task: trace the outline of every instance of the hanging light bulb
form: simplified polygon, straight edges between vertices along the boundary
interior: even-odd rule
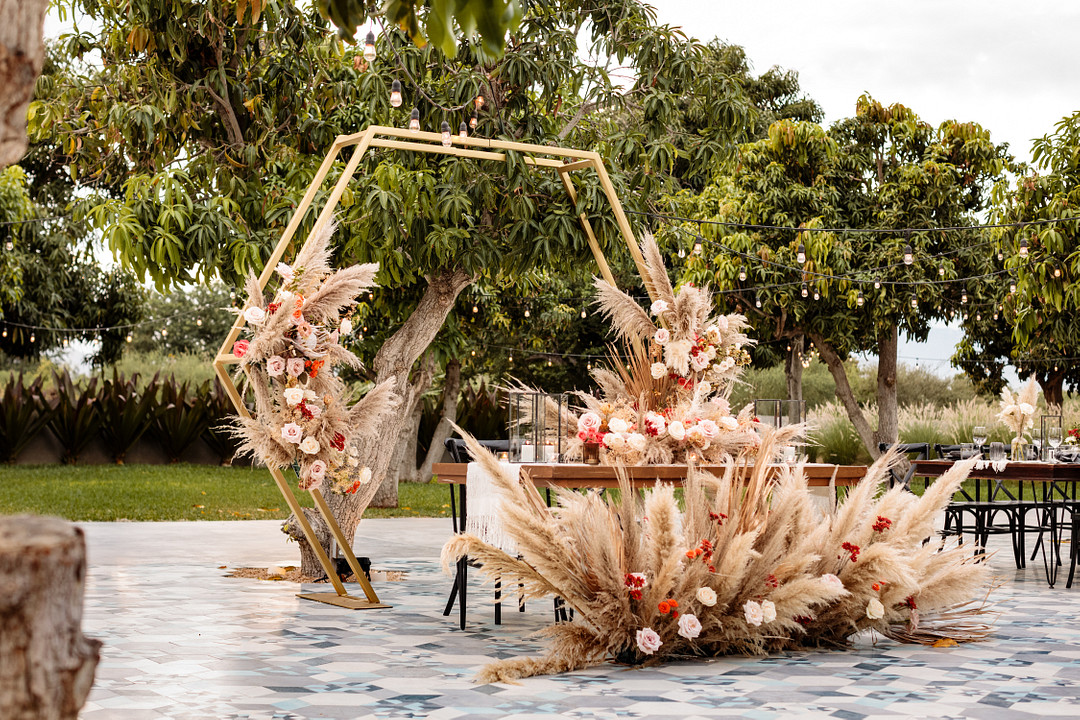
[[[524,317],[527,318],[531,317],[531,313],[529,309],[527,307],[524,312]]]
[[[485,103],[483,96],[478,94],[475,99],[475,106],[477,110],[481,109]]]
[[[201,318],[197,318],[196,323],[197,326],[201,327],[203,323]]]
[[[168,333],[168,330],[166,329],[162,329],[161,333],[162,335],[162,337],[167,337]]]
[[[803,243],[798,246],[797,259],[798,264],[804,264],[806,261],[806,256],[805,247]]]
[[[33,343],[36,341],[36,338],[34,334],[32,333],[30,337],[30,342]]]
[[[976,321],[981,321],[981,313],[977,313],[976,316]]]
[[[400,81],[395,79],[392,83],[390,98],[390,103],[392,107],[397,108],[401,106],[402,102],[402,98],[401,85]]]
[[[685,258],[686,253],[685,252],[684,248],[680,247],[678,251],[678,257],[681,258]]]
[[[820,300],[820,296],[819,292],[815,289],[813,296],[813,299],[816,301]]]
[[[877,290],[881,288],[881,284],[879,280],[875,279],[874,284],[874,289]]]
[[[478,122],[478,115],[474,111],[470,118],[469,123],[469,127],[472,129],[476,129]]]
[[[997,258],[999,262],[1004,260],[1004,254],[999,250],[997,254]]]
[[[65,348],[67,348],[69,343],[68,344],[68,340],[65,336],[62,341],[62,346]]]
[[[419,132],[420,128],[419,113],[418,108],[414,107],[411,112],[409,124],[408,128],[411,132],[415,133]]]
[[[1054,272],[1054,274],[1053,272],[1055,278],[1060,278],[1061,276],[1061,269],[1056,267],[1055,266]]]
[[[700,241],[699,241],[695,243],[693,250],[693,254],[698,255],[700,255],[702,251],[702,245]]]
[[[472,350],[471,352],[471,356],[475,357],[476,353],[475,350]]]
[[[967,296],[966,292],[962,292],[961,298],[961,302],[962,304],[966,304],[968,300],[968,296]]]
[[[807,284],[806,283],[802,283],[801,288],[801,296],[804,298],[808,297],[809,293]]]
[[[551,359],[549,358],[547,362],[547,366],[549,367],[553,366],[553,363]]]
[[[370,63],[376,58],[375,36],[373,32],[369,31],[366,37],[364,50],[363,53],[364,58]]]
[[[587,318],[587,314],[585,309],[582,309],[581,313],[581,317],[582,319],[586,319]]]
[[[755,307],[760,309],[762,306],[761,300],[759,295],[755,294]]]
[[[591,371],[592,370],[592,366],[591,362],[588,362],[587,365],[587,369]]]
[[[441,125],[441,142],[444,147],[448,147],[451,146],[452,142],[451,128],[448,122],[444,120]]]
[[[1015,293],[1017,288],[1015,280],[1016,279],[1010,278],[1009,286],[1009,290],[1010,294],[1011,294]]]
[[[904,248],[903,260],[904,264],[909,266],[913,264],[913,252],[911,244],[907,244]]]
[[[993,315],[993,320],[998,320],[999,316],[999,315],[996,311]]]
[[[131,343],[133,340],[133,336],[129,333],[126,337],[126,342]]]
[[[939,269],[939,276],[944,277],[945,274],[945,270],[944,266],[940,266]]]
[[[478,305],[474,304],[472,308],[472,311],[474,314],[479,312]]]
[[[857,294],[856,303],[858,307],[863,307],[865,302],[863,294],[860,290]]]
[[[913,293],[911,297],[911,304],[912,308],[916,308],[917,310],[918,304],[917,295]]]
[[[6,338],[8,334],[6,328],[0,333],[0,337]]]
[[[747,277],[747,274],[744,268],[740,268],[739,276],[738,276],[740,281],[745,281]]]
[[[513,363],[514,361],[513,354],[509,355],[509,363]]]
[[[10,239],[5,243],[5,247],[7,251],[12,251],[13,249],[13,243]]]
[[[466,123],[462,121],[459,126],[458,133],[460,138],[464,138],[468,136],[468,127]]]
[[[1022,257],[1026,257],[1028,254],[1028,243],[1026,238],[1021,238],[1019,245],[1019,255]]]

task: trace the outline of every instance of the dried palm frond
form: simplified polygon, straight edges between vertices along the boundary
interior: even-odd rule
[[[593,283],[597,291],[597,299],[595,303],[599,305],[601,311],[609,320],[618,337],[626,339],[646,340],[651,338],[657,329],[648,315],[634,299],[601,279],[596,278]]]
[[[311,323],[323,323],[330,319],[336,319],[343,308],[352,303],[361,292],[373,285],[378,268],[377,262],[372,264],[357,265],[342,269],[327,277],[319,287],[306,300],[304,307],[304,315]]]
[[[316,230],[298,253],[292,264],[294,271],[303,279],[297,290],[306,297],[317,287],[322,278],[331,273],[329,243],[337,227],[336,221],[330,220]]]
[[[665,302],[672,307],[676,301],[674,292],[667,274],[667,270],[654,235],[648,232],[643,235],[640,247],[645,263],[645,275],[643,279],[651,290],[653,299]]]

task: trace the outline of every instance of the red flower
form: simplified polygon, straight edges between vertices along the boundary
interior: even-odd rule
[[[330,444],[332,448],[333,448],[339,451],[343,451],[345,446],[345,441],[346,439],[344,435],[336,432]]]
[[[306,402],[302,401],[298,407],[301,413],[302,417],[306,419],[310,419],[314,417],[314,416],[310,409],[306,406]]]
[[[806,626],[810,624],[814,618],[810,616],[800,615],[795,617],[794,615],[793,620],[801,625]]]
[[[860,547],[849,542],[844,542],[841,547],[844,550],[850,553],[850,558],[851,562],[856,562],[858,558],[860,551]]]
[[[671,606],[666,600],[659,603],[658,609],[661,614],[668,614],[671,610]]]
[[[874,583],[871,588],[875,591],[880,591],[880,587],[881,587],[879,583]]]
[[[271,315],[275,313],[280,307],[280,303],[270,303],[268,306],[268,314]]]
[[[773,588],[778,588],[779,582],[775,575],[771,574],[766,578],[766,585]]]
[[[237,358],[241,358],[247,353],[250,344],[248,340],[242,339],[235,342],[233,346],[233,353]]]
[[[875,524],[871,527],[876,532],[883,532],[891,527],[892,521],[889,519],[878,515]]]
[[[915,610],[917,609],[917,606],[913,596],[908,596],[904,602],[910,609]]]

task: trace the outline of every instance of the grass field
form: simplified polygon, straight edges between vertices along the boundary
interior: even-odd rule
[[[264,468],[240,468],[178,464],[174,465],[0,466],[0,514],[29,513],[55,515],[74,521],[139,521],[284,519],[290,513],[271,476]],[[436,517],[449,515],[449,494],[446,485],[402,483],[399,488],[399,507],[390,509],[368,508],[364,517]],[[303,506],[312,506],[310,494],[296,492]]]

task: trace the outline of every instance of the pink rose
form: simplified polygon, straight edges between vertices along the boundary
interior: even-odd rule
[[[313,418],[319,418],[322,412],[322,408],[317,405],[306,405],[306,407],[311,414]]]
[[[286,362],[284,358],[274,355],[267,360],[267,373],[272,377],[276,377],[280,376],[285,372],[286,366]]]
[[[248,340],[242,339],[235,342],[233,346],[233,354],[238,358],[242,358],[247,353],[250,344]]]
[[[692,355],[690,359],[690,364],[695,371],[702,371],[709,367],[710,361],[705,353],[699,353],[696,355]]]
[[[715,421],[708,419],[703,419],[698,424],[707,439],[714,439],[719,433],[719,427]]]
[[[301,427],[295,423],[286,423],[281,429],[281,437],[289,443],[298,444],[303,440],[303,432]]]
[[[314,329],[310,323],[301,318],[297,325],[296,324],[298,334],[302,337],[306,338],[312,335]]]
[[[578,419],[578,429],[584,431],[595,430],[599,430],[602,423],[600,416],[593,412],[586,412]]]
[[[759,603],[751,600],[744,603],[744,614],[746,622],[750,625],[755,626],[760,626],[764,620],[764,615],[762,607]]]
[[[637,647],[643,654],[651,655],[655,653],[660,647],[663,644],[658,634],[651,628],[645,628],[637,631],[636,636]]]
[[[309,465],[308,472],[310,479],[320,483],[324,479],[327,468],[325,461],[321,460],[316,460]]]
[[[659,328],[654,335],[654,339],[657,344],[663,345],[667,343],[670,339],[670,332],[664,328]]]
[[[299,377],[304,371],[304,360],[301,358],[289,358],[286,362],[286,372],[291,377]]]
[[[276,271],[282,278],[285,283],[290,283],[294,280],[295,274],[293,268],[287,264],[279,262],[275,269]]]
[[[684,638],[691,639],[698,637],[700,635],[702,628],[700,621],[693,614],[684,614],[680,616],[678,623],[678,634]]]
[[[837,576],[833,574],[823,574],[820,579],[823,585],[832,590],[845,590],[844,585],[841,579]]]

